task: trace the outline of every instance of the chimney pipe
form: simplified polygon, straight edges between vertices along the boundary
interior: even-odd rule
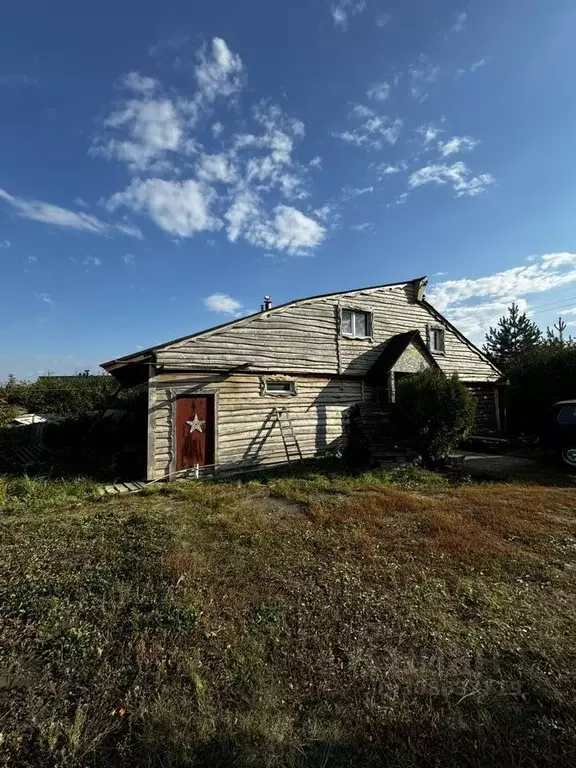
[[[272,308],[272,304],[271,299],[269,296],[265,296],[264,299],[264,304],[261,305],[261,309],[264,313],[264,311],[268,311]]]

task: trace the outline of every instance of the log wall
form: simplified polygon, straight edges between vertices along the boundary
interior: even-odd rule
[[[446,325],[423,303],[416,301],[413,282],[402,285],[354,292],[346,294],[306,300],[266,312],[217,330],[158,349],[156,353],[157,364],[174,369],[214,369],[227,370],[235,366],[245,366],[245,370],[303,372],[330,375],[341,374],[363,376],[379,356],[388,340],[396,334],[416,329],[426,341],[430,325],[445,325],[445,353],[433,353],[441,369],[448,374],[455,372],[465,381],[495,381],[500,378],[498,372],[487,363],[481,354]],[[339,312],[347,308],[372,312],[373,336],[369,339],[351,339],[342,337],[339,328]]]
[[[348,412],[355,403],[374,400],[374,390],[360,381],[344,381],[318,377],[302,377],[297,379],[297,396],[262,395],[260,376],[238,374],[232,375],[163,373],[150,380],[152,410],[148,421],[155,438],[149,445],[148,480],[159,479],[175,471],[173,438],[174,400],[178,394],[217,394],[216,415],[216,464],[223,470],[255,468],[261,465],[276,464],[299,458],[298,448],[291,438],[289,427],[284,431],[288,436],[288,457],[275,413],[275,409],[286,409],[303,458],[311,457],[344,446]]]

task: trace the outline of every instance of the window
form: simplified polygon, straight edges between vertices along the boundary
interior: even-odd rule
[[[261,394],[279,396],[289,396],[297,394],[296,387],[296,382],[292,380],[278,379],[268,379],[266,378],[261,380],[262,385],[261,390]]]
[[[368,338],[372,335],[371,322],[371,314],[368,312],[353,310],[343,309],[341,313],[341,335],[357,338]]]
[[[576,406],[563,406],[560,411],[557,418],[557,422],[560,424],[568,424],[572,425],[576,424]]]
[[[439,327],[431,327],[429,330],[429,344],[431,351],[439,353],[445,353],[445,336],[444,329]]]

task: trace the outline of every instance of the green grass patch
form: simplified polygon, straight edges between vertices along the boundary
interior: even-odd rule
[[[413,469],[345,475],[319,466],[303,468],[293,476],[264,475],[247,481],[173,484],[141,495],[94,500],[84,484],[13,486],[7,495],[11,510],[0,523],[0,765],[21,768],[237,766],[464,766],[571,766],[576,748],[576,666],[573,655],[576,620],[576,506],[572,490],[523,485],[457,485],[443,477]]]

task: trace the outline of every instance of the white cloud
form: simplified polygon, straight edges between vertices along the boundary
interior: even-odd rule
[[[546,291],[576,281],[576,254],[568,253],[542,255],[537,262],[509,269],[487,277],[447,281],[434,287],[430,294],[431,300],[441,311],[449,306],[469,299],[483,297],[514,297]]]
[[[368,89],[366,93],[367,96],[377,101],[386,101],[390,95],[391,87],[389,83],[384,81],[372,84]]]
[[[93,266],[98,267],[102,265],[102,261],[100,258],[92,256],[87,256],[84,261],[84,264]]]
[[[502,316],[512,302],[518,303],[523,311],[530,311],[526,296],[538,294],[563,286],[576,283],[576,254],[566,252],[547,254],[539,257],[527,265],[516,267],[485,277],[445,281],[435,285],[431,289],[428,297],[431,303],[441,311],[446,313],[463,332],[473,335],[482,334]]]
[[[245,83],[245,77],[243,65],[240,56],[231,52],[224,40],[220,38],[213,38],[211,48],[207,53],[204,49],[198,56],[199,62],[195,71],[197,81],[202,99],[212,103],[218,98],[229,98],[242,89]]]
[[[390,15],[385,13],[381,13],[377,15],[375,23],[377,27],[382,28],[387,26],[391,19]]]
[[[224,131],[223,123],[215,122],[199,125],[200,118],[210,118],[212,104],[219,96],[231,100],[247,80],[241,58],[232,52],[223,40],[215,38],[211,47],[200,52],[195,71],[199,92],[191,97],[179,96],[172,88],[169,98],[162,84],[132,72],[121,83],[138,94],[114,110],[105,122],[110,133],[99,140],[97,152],[126,162],[137,175],[128,186],[112,195],[106,204],[109,211],[125,208],[145,216],[170,235],[190,237],[200,232],[224,227],[229,241],[234,242],[241,238],[256,246],[296,254],[303,253],[320,244],[326,235],[326,229],[317,219],[302,212],[296,202],[309,197],[310,169],[322,167],[321,157],[317,156],[305,165],[295,158],[295,147],[305,134],[304,122],[285,114],[279,106],[263,99],[254,105],[247,116],[239,118],[242,132]],[[204,148],[203,143],[211,139],[218,140],[218,150]]]
[[[204,299],[204,305],[209,311],[236,315],[242,308],[242,303],[227,294],[217,292],[209,296]]]
[[[374,191],[374,187],[372,186],[362,188],[358,188],[346,186],[343,190],[342,195],[342,199],[345,201],[368,194],[372,194]]]
[[[211,132],[213,137],[216,139],[220,137],[224,130],[224,125],[220,122],[215,122],[211,127]]]
[[[179,181],[169,181],[157,178],[143,180],[136,179],[124,191],[116,193],[108,200],[107,207],[112,211],[124,206],[138,213],[146,213],[161,228],[170,234],[182,237],[188,237],[202,231],[217,229],[220,225],[219,220],[211,215],[209,208],[214,195],[211,188],[193,180]]]
[[[202,155],[199,161],[197,173],[199,178],[210,183],[234,183],[238,178],[237,172],[224,154],[217,154],[213,155]]]
[[[136,256],[133,254],[129,253],[122,255],[122,259],[123,263],[130,266],[135,264],[136,260]]]
[[[426,91],[427,87],[436,81],[440,70],[440,67],[431,63],[425,55],[421,55],[416,64],[409,66],[408,74],[410,81],[410,87],[412,96],[416,99],[423,100],[427,97]]]
[[[469,73],[474,73],[488,62],[484,56],[478,60],[472,63],[468,69],[464,68],[459,68],[456,73],[455,77],[459,78]]]
[[[121,79],[120,86],[134,94],[131,98],[124,100],[108,116],[103,122],[104,133],[96,138],[91,153],[120,160],[134,172],[168,173],[176,171],[175,157],[179,155],[193,155],[198,149],[197,142],[187,134],[187,129],[195,124],[200,114],[207,113],[218,98],[229,99],[244,87],[245,79],[244,69],[240,56],[230,51],[225,41],[220,38],[214,38],[210,47],[200,50],[197,56],[198,61],[195,71],[198,89],[192,98],[166,97],[159,81],[132,71]],[[220,122],[212,126],[213,135],[217,136],[224,129]]]
[[[395,175],[404,171],[408,168],[405,162],[402,162],[396,165],[384,163],[377,167],[378,174],[381,179],[387,176]]]
[[[163,98],[154,99],[145,97],[140,99],[132,99],[124,103],[122,107],[110,114],[103,123],[107,131],[118,131],[127,136],[121,139],[115,138],[99,139],[93,148],[93,153],[101,154],[108,158],[116,158],[125,163],[132,171],[153,170],[165,170],[171,168],[167,157],[170,153],[185,152],[183,118],[177,107],[171,100]],[[190,152],[194,147],[187,147]]]
[[[416,131],[422,138],[424,145],[428,145],[437,139],[437,138],[444,130],[432,123],[427,123],[416,128]]]
[[[6,240],[0,241],[0,249],[6,249],[10,248],[12,244],[10,240],[4,239]]]
[[[363,122],[352,130],[347,130],[333,135],[349,144],[370,150],[380,150],[387,143],[393,146],[397,141],[404,123],[398,118],[394,119],[386,115],[379,115],[372,109],[364,105],[358,104],[353,107],[350,119],[361,119]]]
[[[225,215],[228,225],[227,233],[230,240],[234,242],[241,236],[255,246],[285,251],[292,255],[302,254],[318,246],[326,237],[326,229],[315,220],[293,207],[282,205],[276,207],[269,219],[262,209],[261,202],[255,194],[245,191],[238,195]]]
[[[451,31],[456,33],[461,32],[465,28],[467,19],[467,13],[463,12],[459,12],[456,16],[455,20],[451,28]]]
[[[118,230],[124,234],[139,239],[143,239],[143,235],[140,229],[134,225],[126,223],[119,223],[115,225]]]
[[[60,227],[101,234],[106,233],[111,227],[94,216],[81,212],[75,212],[46,202],[25,199],[11,195],[6,190],[0,189],[0,198],[9,204],[17,213],[20,217]]]
[[[351,229],[356,231],[363,232],[373,231],[373,226],[371,222],[364,221],[360,223],[351,225]]]
[[[465,151],[471,151],[478,145],[478,141],[466,136],[461,137],[453,137],[444,143],[440,143],[439,147],[442,157],[445,157]]]
[[[136,72],[131,72],[126,74],[121,78],[120,83],[121,87],[134,92],[149,96],[158,88],[158,81],[149,77],[143,76]]]
[[[337,4],[331,6],[331,14],[335,25],[343,31],[347,31],[349,17],[357,15],[361,13],[365,10],[366,6],[365,0],[342,0]]]
[[[26,261],[28,263],[33,264],[31,263],[36,263],[38,262],[38,258],[36,256],[32,255],[28,255]]]
[[[323,222],[327,222],[331,219],[333,221],[339,218],[339,215],[336,210],[336,206],[331,203],[327,203],[320,207],[315,209],[313,213],[316,218]]]
[[[458,197],[467,196],[474,197],[484,192],[495,180],[491,174],[485,173],[478,176],[472,176],[470,171],[464,163],[458,162],[452,165],[440,164],[435,164],[424,167],[412,173],[409,179],[409,187],[412,189],[429,184],[443,185],[450,184]]]
[[[56,303],[51,297],[48,293],[39,293],[35,294],[36,297],[37,298],[44,303],[51,305],[55,304]]]

